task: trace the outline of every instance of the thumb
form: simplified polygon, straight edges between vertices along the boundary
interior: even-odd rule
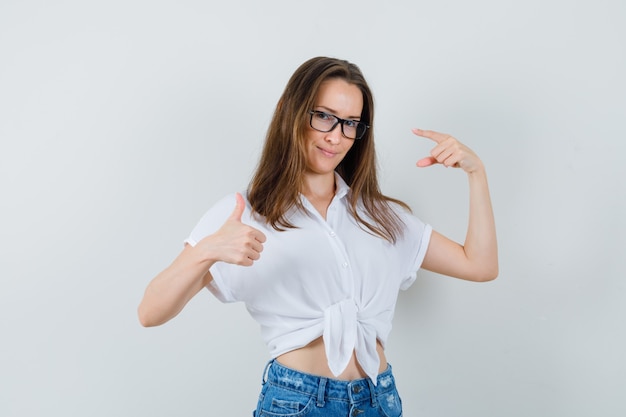
[[[435,164],[438,163],[436,159],[432,157],[427,157],[418,161],[416,164],[419,167],[427,167]]]
[[[236,204],[235,208],[228,219],[236,221],[241,222],[241,218],[245,208],[245,202],[241,194],[240,193],[236,193]]]

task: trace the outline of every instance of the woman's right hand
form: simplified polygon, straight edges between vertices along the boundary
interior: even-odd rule
[[[143,326],[155,326],[165,323],[178,314],[192,297],[209,284],[213,279],[209,270],[214,263],[220,261],[245,266],[250,266],[259,259],[266,237],[261,231],[243,223],[241,218],[245,208],[245,201],[241,195],[237,193],[235,209],[217,232],[202,239],[194,246],[186,245],[173,263],[160,273],[149,283],[138,309],[139,320]]]
[[[213,262],[220,261],[243,266],[251,266],[254,261],[258,260],[263,249],[263,244],[266,240],[265,235],[257,229],[242,223],[241,218],[245,208],[245,202],[241,194],[236,193],[236,205],[230,216],[217,232],[201,240],[197,245],[210,254],[209,259]]]

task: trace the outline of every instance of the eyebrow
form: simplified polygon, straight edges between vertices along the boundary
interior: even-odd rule
[[[314,107],[324,109],[324,112],[331,113],[335,116],[337,117],[336,115],[336,111],[332,109],[325,106],[320,106],[322,105]],[[349,116],[345,119],[360,121],[361,116],[360,115],[358,116]]]

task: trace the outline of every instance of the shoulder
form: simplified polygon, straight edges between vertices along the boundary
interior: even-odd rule
[[[388,208],[397,216],[402,219],[411,218],[417,218],[412,209],[407,203],[403,201],[396,198],[385,196],[385,202]]]
[[[227,194],[223,196],[214,203],[205,213],[203,217],[222,217],[225,215],[227,218],[234,209],[237,203],[236,196],[238,193],[242,195],[246,204],[246,209],[249,209],[250,205],[247,198],[247,194],[244,190],[244,192],[234,192]]]
[[[222,197],[213,204],[204,214],[196,224],[186,242],[187,242],[193,245],[204,237],[217,231],[231,214],[236,206],[236,192],[233,192]],[[241,193],[246,203],[246,208],[242,217],[246,216],[246,211],[249,215],[250,210],[245,191]]]
[[[393,200],[386,200],[388,205],[393,212],[400,216],[400,215],[404,216],[405,215],[412,215],[412,213],[410,207],[405,203],[398,200],[397,200],[391,199]]]
[[[399,201],[395,201],[391,200],[393,201],[388,201],[388,205],[393,212],[400,220],[403,224],[404,231],[418,231],[420,235],[427,232],[429,225],[423,221],[416,215],[414,214],[409,206]]]

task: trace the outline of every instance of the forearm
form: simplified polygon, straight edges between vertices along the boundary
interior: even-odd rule
[[[251,266],[259,258],[266,238],[262,232],[241,222],[241,216],[245,209],[245,202],[241,194],[236,194],[236,205],[231,215],[218,231],[204,238],[194,246],[187,245],[171,265],[153,279],[147,288],[138,310],[140,322],[145,326],[153,326],[163,324],[178,314],[192,297],[211,282],[212,278],[209,270],[214,263],[219,261],[242,266]]]
[[[147,327],[161,325],[177,315],[189,301],[195,295],[211,281],[212,277],[208,271],[213,262],[196,247],[186,246],[177,258],[164,270],[155,277],[147,287],[138,309],[138,314],[141,324]]]
[[[480,168],[468,174],[470,195],[469,208],[469,222],[464,247],[465,254],[472,268],[473,275],[479,280],[492,280],[498,275],[498,256],[495,223],[486,173],[482,165]]]

